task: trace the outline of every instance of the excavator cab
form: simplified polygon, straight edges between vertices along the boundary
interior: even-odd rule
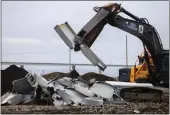
[[[123,76],[123,78],[121,73],[118,75],[120,75],[119,78],[121,77],[122,78],[118,80],[123,81],[134,83],[134,82],[141,83],[146,83],[148,82],[149,84],[149,76],[148,67],[144,54],[144,52],[142,52],[141,55],[139,55],[137,60],[136,61],[134,66],[130,68],[124,68],[122,69],[126,70],[130,69],[128,70],[130,71],[128,75],[126,72],[126,76]],[[148,50],[146,49],[147,50],[147,54],[149,59],[149,61],[152,71],[156,71],[154,70],[155,68],[155,64],[154,66],[153,61],[150,54]],[[129,76],[129,81],[124,80],[125,78],[126,80]],[[118,71],[121,72],[123,71]],[[125,75],[125,71],[124,72]]]
[[[136,61],[134,66],[130,68],[123,68],[119,69],[119,77],[118,75],[119,81],[125,82],[129,82],[133,83],[135,82],[142,83],[147,82],[148,78],[149,80],[149,75],[146,61],[143,55],[141,55],[143,54],[139,55],[137,60]]]

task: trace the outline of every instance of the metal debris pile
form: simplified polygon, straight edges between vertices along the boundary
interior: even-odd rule
[[[48,81],[44,78],[42,76],[38,76],[35,74],[29,73],[23,78],[15,80],[12,82],[13,86],[13,90],[14,91],[5,93],[1,98],[1,103],[2,105],[7,104],[15,105],[20,104],[28,104],[38,99],[46,100],[47,101],[52,100],[54,105],[56,106],[65,105],[74,105],[72,106],[81,105],[103,105],[104,103],[117,101],[115,100],[123,101],[123,99],[119,96],[114,88],[109,84],[105,82],[100,81],[96,81],[96,79],[90,79],[88,83],[83,80],[79,79],[74,79],[66,77],[57,77],[53,80]]]

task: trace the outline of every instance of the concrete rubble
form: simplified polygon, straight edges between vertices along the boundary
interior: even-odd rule
[[[95,79],[91,79],[90,81],[90,85],[81,80],[64,77],[48,81],[44,78],[36,75],[36,74],[29,73],[23,78],[15,80],[12,82],[13,86],[13,90],[14,91],[5,93],[1,98],[1,105],[8,104],[14,105],[21,104],[25,104],[29,103],[35,99],[36,99],[36,96],[40,95],[39,99],[44,99],[48,101],[48,100],[52,99],[55,106],[68,105],[74,106],[81,105],[92,105],[94,106],[99,105],[103,105],[106,101],[110,101],[114,102],[115,100],[124,101],[121,97],[117,95],[113,87],[109,84],[105,82],[95,81]],[[41,90],[39,93],[38,90],[39,87]]]

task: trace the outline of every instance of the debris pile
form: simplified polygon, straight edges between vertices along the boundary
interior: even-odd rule
[[[10,93],[13,89],[12,83],[14,80],[24,78],[22,77],[26,76],[27,73],[28,75],[28,71],[25,70],[25,69],[17,67],[16,65],[12,65],[10,66],[4,70],[1,70],[1,96],[8,91],[10,91]]]
[[[121,97],[117,95],[113,87],[105,82],[95,80],[98,79],[97,74],[92,73],[95,79],[91,79],[89,78],[84,80],[88,80],[88,83],[81,79],[73,79],[68,77],[68,74],[60,73],[53,73],[56,78],[52,80],[47,81],[44,77],[46,77],[47,79],[47,76],[42,77],[35,75],[37,74],[27,73],[25,77],[12,81],[13,89],[14,90],[10,93],[8,92],[4,94],[1,98],[2,99],[1,104],[10,104],[14,105],[19,104],[25,104],[29,103],[34,100],[37,99],[49,100],[52,99],[55,106],[66,105],[75,105],[73,106],[80,105],[102,105],[106,102],[118,100],[123,101]],[[66,77],[63,76],[66,75]],[[84,78],[83,75],[82,78]],[[57,76],[55,75],[58,74]],[[48,77],[49,80],[50,78]]]
[[[151,84],[146,84],[125,83],[116,81],[116,79],[113,79],[104,75],[93,73],[88,73],[74,78],[70,77],[70,73],[63,73],[57,72],[49,74],[43,76],[39,76],[35,74],[29,73],[25,70],[14,65],[12,67],[16,71],[11,74],[7,73],[2,75],[8,75],[8,76],[5,80],[3,79],[2,83],[6,83],[10,84],[8,81],[12,81],[11,83],[12,88],[3,90],[5,92],[1,98],[2,112],[5,113],[168,113],[169,107],[168,109],[169,102],[158,103],[146,102],[147,103],[136,102],[134,103],[130,102],[126,102],[120,95],[120,89],[123,87],[129,87],[133,86],[140,87],[151,87]],[[17,73],[23,76],[16,77]],[[14,75],[14,78],[8,78],[13,75]],[[167,92],[165,96],[170,96]],[[10,67],[6,69],[9,72]],[[1,77],[4,78],[4,76]]]

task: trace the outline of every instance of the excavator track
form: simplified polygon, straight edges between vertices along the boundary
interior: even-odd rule
[[[158,102],[165,101],[169,101],[169,90],[165,88],[160,88],[152,87],[154,88],[146,87],[130,87],[128,88],[122,88],[120,91],[120,96],[126,101],[132,102],[133,101],[157,101],[155,102],[160,101]]]

